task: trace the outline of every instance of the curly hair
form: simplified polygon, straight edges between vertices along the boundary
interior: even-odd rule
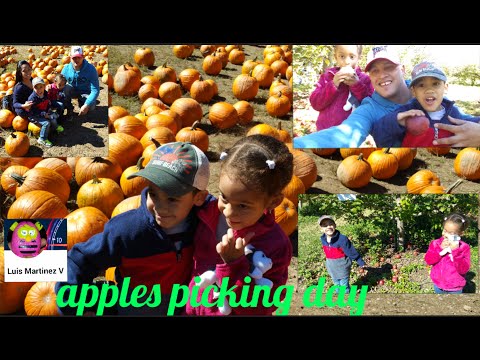
[[[271,136],[263,135],[252,135],[241,139],[231,148],[222,154],[227,154],[221,165],[221,174],[226,173],[231,177],[239,180],[248,188],[254,191],[265,193],[269,196],[278,195],[291,180],[293,173],[293,155],[285,144]]]

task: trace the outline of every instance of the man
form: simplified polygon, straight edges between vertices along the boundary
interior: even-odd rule
[[[399,106],[408,102],[412,96],[404,77],[405,69],[396,53],[386,45],[373,47],[367,55],[367,63],[365,70],[369,75],[375,91],[372,96],[364,99],[361,104],[342,124],[301,137],[294,138],[294,148],[358,148],[370,133],[373,123],[385,115],[393,111]]]
[[[78,115],[84,115],[95,109],[96,101],[99,95],[99,90],[100,90],[97,70],[94,66],[84,59],[83,50],[81,46],[72,46],[70,54],[71,62],[62,69],[62,73],[67,80],[67,84],[64,89],[65,97],[65,106],[67,109],[67,118],[70,118],[73,114],[73,106],[71,102],[71,98],[78,98],[79,105],[80,109]]]
[[[449,117],[449,119],[452,125],[443,124],[439,123],[434,125],[436,128],[452,132],[454,135],[446,138],[438,139],[433,141],[433,146],[442,145],[446,145],[452,147],[480,147],[480,123],[475,123]]]

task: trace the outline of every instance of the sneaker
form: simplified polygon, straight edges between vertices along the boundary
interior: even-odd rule
[[[37,141],[38,143],[47,147],[52,147],[53,145],[53,143],[47,139],[44,140],[39,138]]]
[[[59,126],[56,128],[57,133],[61,133],[65,130],[64,129],[61,125],[57,125]]]

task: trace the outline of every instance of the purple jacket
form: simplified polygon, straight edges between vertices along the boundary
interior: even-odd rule
[[[439,253],[443,250],[440,246],[444,238],[443,236],[438,239],[432,241],[425,255],[425,260],[428,265],[432,265],[430,276],[433,283],[440,289],[448,291],[457,291],[463,289],[466,283],[465,276],[470,267],[470,246],[461,240],[457,249],[452,250],[453,261],[448,254],[441,256]]]
[[[341,124],[351,113],[351,110],[347,111],[343,109],[350,92],[354,95],[356,99],[360,102],[366,97],[371,96],[374,90],[368,75],[362,72],[358,66],[355,70],[359,80],[356,84],[350,87],[342,83],[337,88],[333,82],[334,75],[341,69],[338,67],[333,67],[326,70],[320,77],[315,89],[310,96],[310,102],[313,108],[320,112],[316,122],[317,131]]]
[[[207,270],[215,270],[216,274],[220,281],[225,277],[229,277],[229,286],[238,285],[235,291],[238,301],[244,285],[244,278],[248,275],[250,267],[248,259],[244,256],[228,264],[224,263],[216,250],[216,230],[220,214],[218,207],[218,200],[210,202],[198,212],[199,223],[197,227],[194,239],[194,262],[193,275],[189,286],[190,294],[195,283],[194,277],[201,274]],[[238,231],[234,230],[235,237],[243,236],[252,231],[256,234],[249,242],[255,249],[263,251],[273,262],[273,267],[265,273],[264,277],[272,281],[273,285],[270,294],[270,301],[277,288],[281,285],[285,285],[288,279],[288,269],[292,256],[292,246],[290,240],[276,222],[273,214],[266,214],[255,224],[247,228]],[[232,307],[232,315],[271,315],[276,310],[276,306],[266,307],[262,305],[262,296],[259,296],[258,305],[254,307]],[[217,306],[209,307],[199,306],[194,308],[188,301],[185,312],[189,315],[222,315]],[[250,286],[248,299],[251,300],[254,286]],[[208,296],[209,302],[213,303],[213,290]],[[203,290],[199,290],[197,300],[201,300]],[[280,298],[284,297],[286,292],[282,291]]]

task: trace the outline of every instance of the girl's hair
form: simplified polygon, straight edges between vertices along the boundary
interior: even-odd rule
[[[457,225],[462,232],[467,228],[468,224],[467,219],[462,215],[458,213],[452,213],[449,215],[444,217],[443,226],[447,222],[451,222]]]
[[[362,54],[363,49],[363,45],[356,45],[357,49],[357,52],[359,56]],[[334,50],[334,54],[336,50],[339,45],[335,45],[333,46]]]
[[[220,171],[240,181],[248,188],[258,192],[265,193],[269,196],[278,195],[291,180],[293,173],[293,156],[286,145],[282,142],[270,136],[264,135],[252,135],[243,138],[235,143],[233,147],[220,155],[223,160]]]
[[[28,65],[31,69],[31,66],[29,62],[25,60],[20,60],[17,64],[15,80],[15,84],[16,84],[23,81],[23,77],[21,71],[22,64],[23,65]]]
[[[57,75],[56,73],[55,80],[56,84],[57,82],[59,83],[63,81],[66,83],[66,78],[62,73],[58,73]]]

